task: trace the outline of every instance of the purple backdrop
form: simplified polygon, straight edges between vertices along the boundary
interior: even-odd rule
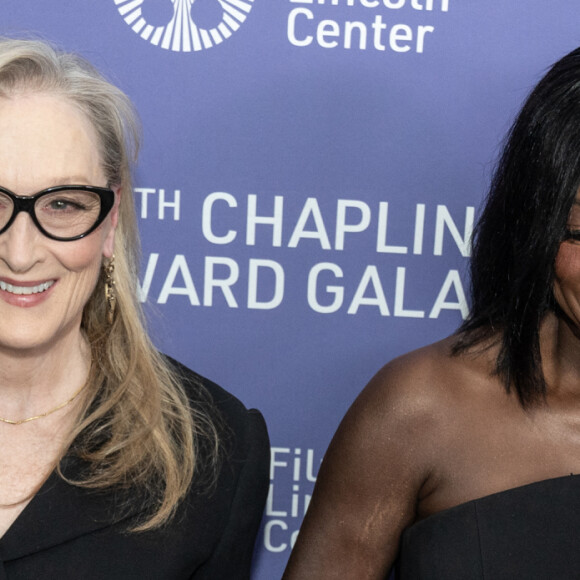
[[[553,6],[542,0],[481,2],[474,0],[193,0],[53,0],[46,4],[4,0],[0,7],[3,34],[32,32],[85,55],[132,97],[144,124],[144,145],[135,185],[144,250],[141,290],[158,347],[231,390],[249,406],[261,408],[269,425],[273,449],[271,492],[257,551],[255,579],[268,580],[280,577],[311,492],[321,458],[338,423],[357,393],[380,366],[395,356],[445,336],[459,324],[466,311],[468,240],[502,137],[523,98],[550,63],[579,44],[580,7],[575,0],[561,0]]]

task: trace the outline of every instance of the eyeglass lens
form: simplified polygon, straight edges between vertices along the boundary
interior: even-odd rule
[[[99,194],[93,192],[80,190],[61,190],[43,195],[36,200],[34,206],[34,213],[38,222],[43,229],[51,235],[64,238],[80,236],[89,231],[99,218],[101,205]],[[11,198],[0,192],[0,229],[2,229],[10,219],[14,210],[14,204]]]

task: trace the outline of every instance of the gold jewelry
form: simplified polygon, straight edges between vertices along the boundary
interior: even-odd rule
[[[19,425],[39,419],[48,416],[65,407],[75,400],[88,384],[88,379],[73,395],[72,397],[67,400],[56,407],[44,413],[24,419],[16,420],[12,420],[0,417],[0,422],[13,425]]]
[[[115,287],[115,281],[113,277],[115,267],[114,262],[115,257],[113,254],[108,263],[103,265],[105,274],[105,296],[107,304],[107,321],[109,325],[113,324],[116,307],[116,300],[117,302]]]

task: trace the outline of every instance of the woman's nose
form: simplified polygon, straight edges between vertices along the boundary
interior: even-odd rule
[[[0,234],[0,260],[6,263],[12,272],[25,272],[31,269],[34,264],[39,260],[39,252],[42,235],[37,228],[29,215],[24,212],[20,212],[16,217],[14,221],[5,233]]]

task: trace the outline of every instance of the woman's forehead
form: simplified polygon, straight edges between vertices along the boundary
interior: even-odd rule
[[[82,112],[66,98],[54,94],[33,93],[0,100],[0,184],[18,193],[26,194],[56,184],[71,182],[61,179],[75,177],[75,183],[104,184],[104,177],[100,159],[97,134],[91,124]]]

